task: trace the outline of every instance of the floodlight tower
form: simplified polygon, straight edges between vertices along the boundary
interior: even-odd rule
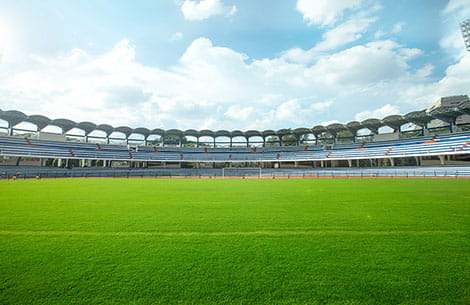
[[[469,51],[470,53],[470,19],[468,19],[464,21],[460,25],[464,41],[467,51]]]

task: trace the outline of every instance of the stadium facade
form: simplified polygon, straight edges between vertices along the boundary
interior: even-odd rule
[[[192,168],[235,167],[290,168],[309,167],[364,167],[377,166],[470,164],[470,124],[464,123],[470,112],[470,101],[467,95],[442,98],[427,110],[414,111],[404,115],[391,115],[382,119],[372,118],[360,122],[354,121],[344,124],[336,123],[325,126],[319,125],[309,128],[270,130],[227,131],[192,130],[133,128],[127,126],[113,127],[109,125],[89,122],[76,122],[66,119],[50,119],[42,115],[28,115],[16,110],[0,111],[0,118],[6,122],[5,135],[0,137],[0,165],[26,165],[68,167],[136,167],[140,168],[159,167],[187,167]],[[61,128],[61,134],[44,133],[43,129],[51,125]],[[35,130],[18,129],[18,125],[28,121],[36,126]],[[201,137],[212,138],[211,144],[199,141]],[[411,124],[417,128],[404,130],[402,126]],[[70,132],[78,129],[83,131],[81,136]],[[91,135],[96,131],[101,131],[105,136]],[[133,140],[132,135],[140,135],[142,140]],[[381,132],[381,127],[387,127],[390,132]],[[151,136],[158,136],[160,140],[151,140]],[[186,137],[194,137],[196,141],[188,141]],[[122,141],[118,144],[110,144],[110,141]],[[435,121],[439,122],[437,127],[432,127]]]

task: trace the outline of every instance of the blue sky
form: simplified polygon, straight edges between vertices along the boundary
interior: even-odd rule
[[[347,122],[426,108],[440,96],[470,94],[470,55],[465,50],[458,25],[461,21],[470,18],[470,3],[465,0],[417,0],[413,1],[357,0],[150,0],[140,1],[106,0],[83,1],[73,0],[1,0],[0,8],[0,110],[17,109],[29,114],[42,114],[52,118],[64,117],[78,121],[89,121],[134,127],[196,129],[271,129],[307,127],[334,122]]]

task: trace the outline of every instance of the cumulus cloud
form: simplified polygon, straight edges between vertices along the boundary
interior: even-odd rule
[[[189,0],[185,0],[181,6],[181,11],[185,19],[191,21],[198,21],[206,19],[213,16],[222,15],[227,17],[232,16],[237,12],[237,6],[227,6],[222,3],[221,0],[203,0],[199,1]]]
[[[292,62],[303,63],[310,63],[327,51],[335,50],[336,49],[358,40],[367,32],[371,24],[373,24],[378,18],[372,15],[381,7],[377,6],[372,6],[355,13],[343,22],[324,32],[322,36],[322,40],[310,49],[306,50],[295,48],[283,52],[283,58]]]
[[[414,58],[421,56],[420,50],[407,48],[391,40],[378,41],[355,46],[335,53],[319,55],[311,64],[291,62],[282,57],[268,58],[257,60],[230,48],[214,45],[209,38],[198,38],[191,42],[176,64],[166,69],[161,69],[140,63],[136,58],[137,49],[128,40],[122,40],[106,52],[96,56],[78,48],[57,57],[30,56],[21,59],[22,64],[8,63],[0,69],[0,109],[19,109],[29,114],[38,113],[54,118],[63,117],[79,121],[92,121],[116,126],[123,125],[167,128],[264,129],[307,127],[315,126],[320,122],[335,120],[346,122],[351,120],[354,109],[373,109],[359,113],[357,118],[379,117],[398,112],[398,107],[405,111],[433,102],[437,96],[468,94],[470,79],[470,55],[464,56],[446,70],[444,77],[437,80],[428,78],[434,67],[428,63],[413,69],[408,62]],[[379,103],[387,107],[376,108]]]
[[[355,115],[355,120],[360,121],[371,118],[376,118],[381,119],[389,115],[396,114],[400,113],[399,112],[399,108],[396,106],[388,104],[385,105],[377,109],[371,110],[367,110],[360,112]]]
[[[304,19],[311,25],[327,26],[331,26],[335,24],[338,19],[343,16],[344,12],[348,10],[356,10],[360,8],[367,0],[318,0],[314,1],[308,0],[297,0],[296,9],[302,14]]]

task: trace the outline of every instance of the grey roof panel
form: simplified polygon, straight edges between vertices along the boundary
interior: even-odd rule
[[[405,119],[417,125],[422,126],[426,125],[428,123],[434,119],[424,110],[420,110],[422,111],[414,111],[409,113],[404,116]]]
[[[277,135],[276,131],[272,130],[264,130],[263,132],[262,130],[262,135],[263,137],[272,136],[277,136]]]
[[[206,130],[208,129],[199,131],[200,136],[206,136],[213,137],[215,136],[215,132],[211,130]]]
[[[231,131],[231,136],[234,137],[245,137],[245,135],[243,131],[238,130],[235,130]]]
[[[183,131],[178,129],[170,129],[165,131],[165,135],[171,135],[181,137],[183,136]]]
[[[62,128],[63,133],[65,133],[69,131],[77,126],[77,123],[73,121],[66,119],[55,119],[50,122],[50,125],[58,126],[58,127]]]
[[[247,138],[259,136],[260,138],[262,135],[262,133],[260,131],[256,130],[247,130],[249,131],[245,131],[245,135]]]
[[[389,115],[383,119],[383,123],[392,128],[395,130],[397,130],[403,125],[410,122],[410,121],[404,118],[404,116],[400,115]]]
[[[144,136],[144,138],[147,138],[150,134],[150,130],[144,127],[138,127],[140,128],[135,128],[132,133],[136,134],[140,134]]]
[[[215,136],[218,137],[231,137],[231,135],[230,131],[226,130],[219,130],[215,132]]]
[[[131,133],[132,135],[133,129],[127,126],[121,126],[116,128],[115,127],[114,131],[119,132],[124,134],[127,139]]]
[[[85,131],[85,135],[87,135],[89,134],[96,129],[96,124],[95,124],[91,122],[79,122],[76,127]]]
[[[322,125],[318,125],[312,128],[312,133],[316,136],[320,135],[321,133],[326,132],[326,128]]]
[[[360,122],[356,121],[352,121],[345,124],[345,125],[348,130],[354,134],[356,134],[358,130],[363,129],[364,127]]]
[[[96,129],[105,132],[108,137],[114,130],[114,127],[110,126],[112,125],[105,124],[101,124],[97,126],[96,125]]]
[[[346,131],[347,129],[345,125],[338,123],[333,123],[327,126],[326,125],[326,130],[332,134],[336,135],[338,132],[342,131]]]
[[[2,119],[6,121],[12,126],[14,126],[20,123],[25,121],[27,118],[27,116],[22,112],[14,110],[10,110],[8,111],[4,111],[1,113],[0,114],[0,119]]]
[[[165,130],[164,130],[160,128],[156,128],[156,129],[151,130],[151,134],[159,135],[160,136],[164,136],[165,134]]]
[[[462,115],[462,113],[458,107],[446,106],[443,106],[436,108],[429,113],[433,117],[448,123],[454,122],[457,117],[461,115]]]
[[[29,115],[26,120],[34,124],[38,127],[38,130],[41,130],[47,126],[51,123],[51,119],[48,118],[48,117],[41,115]]]
[[[188,129],[183,132],[183,135],[186,136],[199,137],[199,132],[197,130],[193,129]]]

